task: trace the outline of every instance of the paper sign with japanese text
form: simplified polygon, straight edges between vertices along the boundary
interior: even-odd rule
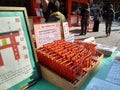
[[[35,36],[37,48],[38,48],[45,44],[52,42],[56,40],[60,40],[61,39],[60,24],[61,23],[57,22],[55,23],[51,23],[37,24],[34,25]]]
[[[64,38],[68,38],[66,37],[69,36],[69,29],[68,22],[63,22],[63,28],[64,34]]]

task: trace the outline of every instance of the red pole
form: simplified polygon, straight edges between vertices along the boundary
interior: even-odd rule
[[[66,0],[67,11],[68,15],[67,22],[68,20],[68,24],[70,27],[71,17],[70,18],[71,13],[72,3],[72,0]]]

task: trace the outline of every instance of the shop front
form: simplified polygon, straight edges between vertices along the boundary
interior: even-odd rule
[[[92,0],[66,0],[66,4],[68,16],[68,18],[67,18],[69,26],[76,26],[80,25],[80,21],[79,23],[80,20],[80,16],[81,17],[76,11],[77,9],[82,7],[83,4],[88,3],[91,5],[92,4]],[[68,5],[68,3],[69,3],[69,4]]]

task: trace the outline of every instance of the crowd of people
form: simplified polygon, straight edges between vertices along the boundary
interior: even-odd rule
[[[93,32],[98,32],[99,30],[99,25],[102,19],[104,18],[105,23],[105,27],[106,37],[110,36],[111,32],[111,29],[112,23],[115,17],[115,11],[113,9],[113,5],[112,4],[108,4],[106,8],[104,10],[101,8],[96,10],[96,14],[94,16],[94,23]]]
[[[65,8],[61,8],[60,10],[60,6],[62,5],[64,7],[64,4],[59,2],[59,0],[41,0],[41,3],[43,7],[43,14],[45,18],[45,22],[55,22],[60,21],[60,22],[62,26],[62,23],[67,21],[67,13]],[[93,19],[94,21],[93,32],[98,32],[99,30],[99,26],[100,22],[104,19],[105,21],[105,25],[106,37],[110,36],[111,32],[112,21],[114,20],[115,14],[114,10],[113,9],[113,5],[111,4],[110,3],[104,11],[103,8],[100,7],[99,9],[96,9],[96,13],[94,15],[94,19]],[[81,17],[81,26],[80,35],[86,35],[87,31],[87,28],[89,24],[90,13],[89,4],[85,3],[87,4],[82,4],[82,7],[78,7],[80,8],[76,11],[78,12],[77,15],[78,13]]]
[[[106,8],[100,7],[101,8],[97,8],[96,7],[95,12],[93,15],[94,19],[93,17],[94,23],[93,28],[93,32],[98,32],[99,30],[99,26],[100,22],[104,20],[105,22],[105,30],[106,34],[105,32],[106,36],[106,37],[110,36],[111,32],[111,29],[112,23],[115,17],[115,12],[113,8],[113,5],[112,4],[108,4],[107,6],[106,4]],[[85,8],[88,12],[89,13],[91,13],[88,8],[88,5],[87,8],[83,6],[81,7],[83,8],[78,7],[80,8],[75,11],[79,12],[78,11],[80,12],[78,13],[81,17],[82,15],[81,22],[81,31],[80,35],[86,35],[87,30],[87,26],[89,23],[89,21],[90,15],[86,15],[88,14],[83,12],[85,12]],[[87,21],[85,18],[83,17],[87,17]]]

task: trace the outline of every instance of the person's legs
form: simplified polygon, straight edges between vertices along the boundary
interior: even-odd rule
[[[81,31],[80,35],[83,35],[84,27],[84,23],[82,19],[81,22]]]
[[[85,26],[84,31],[85,36],[87,32],[87,30],[88,22],[86,21],[84,25]]]
[[[96,20],[94,23],[94,27],[93,32],[98,32],[99,26],[99,20]]]
[[[105,22],[106,28],[106,37],[108,37],[108,21]]]
[[[120,17],[118,17],[117,21],[120,25]]]
[[[109,21],[108,27],[109,25],[108,32],[108,36],[110,36],[111,31],[112,21]]]
[[[118,22],[119,24],[120,26],[120,16]]]
[[[96,21],[94,21],[93,32],[97,31],[96,30]]]
[[[97,24],[97,33],[99,30],[99,23],[100,23],[98,19]]]

